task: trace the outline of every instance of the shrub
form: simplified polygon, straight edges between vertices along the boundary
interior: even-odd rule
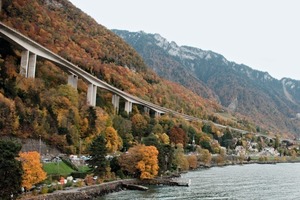
[[[41,189],[40,193],[43,194],[47,194],[48,192],[48,187],[47,186],[43,186]]]

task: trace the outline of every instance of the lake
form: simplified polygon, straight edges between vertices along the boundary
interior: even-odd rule
[[[105,196],[97,198],[97,200],[120,200],[151,199],[160,199],[164,200],[183,199],[187,199],[192,200],[196,199],[211,200],[238,200],[242,199],[261,200],[259,199],[265,200],[269,199],[276,200],[300,199],[300,163],[284,163],[282,164],[252,164],[240,166],[240,165],[221,167],[216,167],[208,169],[201,169],[184,174],[178,180],[187,181],[191,178],[191,183],[190,187],[164,186],[151,186],[148,191],[132,191],[128,190],[109,194]]]

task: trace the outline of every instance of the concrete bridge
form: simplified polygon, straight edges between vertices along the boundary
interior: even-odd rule
[[[119,108],[120,100],[121,96],[125,101],[125,111],[129,114],[132,110],[132,105],[135,104],[143,106],[148,113],[150,109],[155,111],[155,116],[160,116],[161,114],[168,113],[181,117],[186,120],[191,121],[201,121],[207,124],[212,122],[206,120],[202,120],[198,118],[188,115],[166,108],[162,107],[129,94],[119,89],[114,87],[85,71],[77,66],[51,51],[17,31],[0,22],[0,37],[17,46],[22,50],[20,68],[20,74],[27,78],[35,78],[36,66],[36,61],[38,57],[43,58],[52,62],[58,66],[64,71],[68,73],[68,84],[77,89],[78,77],[85,81],[88,85],[87,98],[87,104],[91,106],[96,106],[96,95],[98,87],[109,91],[113,94],[112,98],[112,102],[113,106],[118,114]],[[217,127],[223,129],[229,128],[230,130],[238,132],[242,134],[250,133],[247,131],[222,125],[221,124],[213,123]]]
[[[149,109],[155,111],[155,116],[159,116],[165,113],[171,113],[179,116],[187,120],[200,120],[194,117],[177,112],[154,104],[141,99],[135,96],[129,94],[116,88],[101,80],[80,68],[76,65],[70,62],[27,37],[15,30],[0,22],[0,37],[19,47],[22,50],[20,68],[20,74],[27,78],[35,78],[36,66],[36,61],[38,57],[43,58],[52,62],[58,66],[64,71],[68,73],[68,84],[77,89],[78,77],[85,81],[88,85],[87,98],[87,104],[91,106],[96,106],[96,95],[98,87],[109,91],[113,94],[112,99],[112,103],[114,108],[117,112],[119,111],[120,97],[125,99],[125,111],[128,113],[132,112],[132,104],[136,104],[144,106],[145,110],[149,112]]]

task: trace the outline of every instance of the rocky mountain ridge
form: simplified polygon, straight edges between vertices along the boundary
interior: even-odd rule
[[[132,32],[120,30],[112,30],[118,35],[131,45],[143,58],[147,65],[162,77],[181,84],[203,97],[216,100],[226,108],[232,111],[249,117],[256,123],[265,128],[269,127],[273,130],[279,132],[291,132],[295,134],[300,134],[299,121],[294,119],[299,118],[300,108],[300,82],[289,78],[285,78],[278,80],[270,76],[268,72],[263,72],[253,69],[248,66],[229,61],[223,56],[212,51],[206,51],[198,48],[186,46],[179,46],[174,42],[170,42],[158,34],[148,34],[144,32]]]

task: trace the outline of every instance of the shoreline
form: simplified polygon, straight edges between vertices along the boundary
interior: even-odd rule
[[[133,185],[158,185],[177,186],[179,187],[184,186],[188,186],[188,184],[183,184],[182,186],[180,182],[174,180],[174,178],[177,178],[181,176],[181,174],[191,172],[199,169],[217,167],[222,167],[235,165],[258,164],[268,164],[295,163],[300,163],[300,161],[291,161],[245,161],[241,163],[228,163],[218,164],[214,163],[208,166],[206,165],[201,165],[197,168],[193,170],[183,171],[176,175],[167,176],[159,177],[150,180],[130,179],[122,179],[109,182],[102,183],[97,185],[87,186],[77,188],[73,188],[68,190],[59,190],[52,193],[45,194],[41,194],[34,196],[33,195],[27,196],[20,196],[19,200],[87,200],[94,199],[98,197],[106,195],[110,193],[117,192],[125,190],[124,185],[132,184]]]

